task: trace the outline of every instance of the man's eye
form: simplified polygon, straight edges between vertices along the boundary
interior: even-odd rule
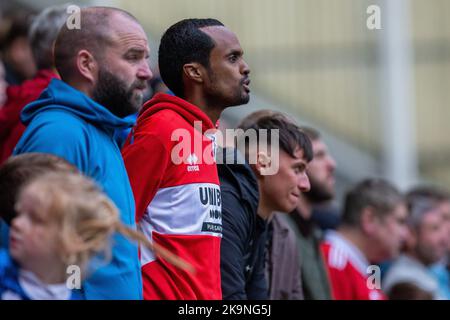
[[[229,57],[229,61],[233,63],[237,61],[238,57],[235,55],[233,55]]]

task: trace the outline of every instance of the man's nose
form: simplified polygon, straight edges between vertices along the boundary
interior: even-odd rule
[[[153,76],[153,74],[147,62],[145,60],[138,70],[137,77],[143,80],[150,80]]]
[[[305,173],[299,177],[298,183],[298,187],[302,193],[307,192],[310,190],[310,182],[308,177],[306,173]]]
[[[334,158],[330,155],[328,155],[328,166],[330,169],[333,173],[336,168],[336,162]]]
[[[246,60],[242,60],[242,64],[243,62],[241,70],[242,74],[248,75],[250,73],[250,69],[248,64],[244,61]]]

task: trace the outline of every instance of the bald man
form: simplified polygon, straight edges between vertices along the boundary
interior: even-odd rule
[[[145,32],[137,20],[128,13],[119,9],[98,7],[81,9],[81,28],[71,30],[64,24],[56,40],[54,51],[56,67],[62,80],[54,79],[38,100],[26,106],[21,116],[23,123],[28,126],[15,150],[15,154],[30,152],[41,152],[54,154],[64,158],[79,168],[82,172],[96,180],[120,210],[122,222],[135,228],[135,206],[132,192],[119,148],[113,137],[115,131],[132,126],[132,121],[127,116],[137,112],[141,106],[147,81],[152,77],[147,60],[149,53],[148,41]],[[112,256],[110,260],[96,259],[92,269],[93,272],[82,285],[82,292],[87,299],[142,299],[142,286],[137,245],[116,234],[113,240]]]

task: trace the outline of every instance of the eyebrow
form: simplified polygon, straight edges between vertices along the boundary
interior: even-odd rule
[[[228,56],[226,57],[233,55],[235,55],[242,56],[244,53],[242,49],[241,50],[237,49],[233,49],[225,55]]]
[[[322,155],[327,153],[327,150],[321,149],[322,150],[318,150],[313,154],[316,155]]]
[[[132,48],[128,49],[125,53],[125,55],[132,53],[139,54],[143,53],[146,54],[146,57],[149,57],[149,51],[148,49],[136,48]]]

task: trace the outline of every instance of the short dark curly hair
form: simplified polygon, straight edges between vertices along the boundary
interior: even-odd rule
[[[215,45],[213,39],[208,35],[199,29],[204,27],[217,26],[224,26],[221,22],[215,19],[207,18],[205,19],[185,19],[176,23],[166,30],[161,39],[158,56],[160,73],[163,81],[172,92],[179,97],[184,98],[184,89],[182,77],[183,66],[188,63],[195,62],[199,63],[209,69],[209,61],[210,53]]]

